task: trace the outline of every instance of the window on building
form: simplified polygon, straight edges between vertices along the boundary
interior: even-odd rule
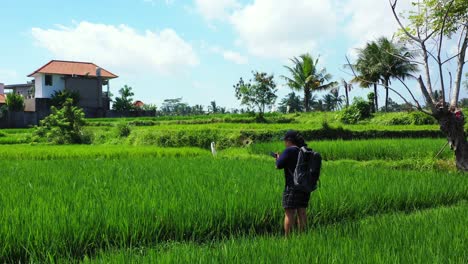
[[[45,75],[45,85],[48,86],[53,86],[53,80],[52,75]]]

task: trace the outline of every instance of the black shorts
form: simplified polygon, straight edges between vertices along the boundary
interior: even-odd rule
[[[307,208],[309,203],[310,197],[311,194],[307,192],[297,191],[295,190],[291,187],[286,187],[286,188],[283,193],[282,204],[284,209],[292,209],[303,208]]]

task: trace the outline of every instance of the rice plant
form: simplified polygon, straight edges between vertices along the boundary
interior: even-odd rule
[[[284,182],[282,173],[274,169],[273,161],[241,159],[214,159],[208,155],[197,157],[165,157],[116,159],[84,158],[49,160],[0,160],[2,191],[0,195],[0,262],[39,261],[63,259],[80,259],[101,250],[152,246],[170,241],[205,243],[209,241],[232,237],[265,234],[281,234],[280,224],[283,211],[281,207],[281,194]],[[345,163],[341,164],[325,164],[321,187],[312,197],[310,220],[312,225],[330,225],[382,213],[402,211],[410,212],[417,209],[453,204],[468,198],[468,179],[463,175],[430,171],[422,172],[383,169],[377,170]]]

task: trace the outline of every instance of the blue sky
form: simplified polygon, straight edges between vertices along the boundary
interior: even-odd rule
[[[166,98],[183,97],[186,103],[208,105],[211,100],[229,108],[238,106],[232,86],[242,77],[250,79],[252,69],[275,74],[279,89],[280,98],[290,91],[279,76],[287,74],[283,66],[288,63],[288,58],[308,52],[315,56],[321,56],[321,65],[333,74],[335,80],[348,79],[352,77],[342,69],[347,53],[352,59],[355,48],[382,35],[391,37],[396,27],[386,0],[298,0],[294,1],[274,0],[106,0],[97,1],[17,0],[0,3],[1,16],[0,31],[3,37],[0,46],[0,82],[8,84],[25,82],[29,80],[26,76],[52,59],[90,61],[120,76],[110,84],[114,95],[123,84],[133,86],[136,99],[159,105]],[[369,90],[355,89],[350,93],[354,96],[364,96]],[[402,1],[402,8],[409,7],[408,1]],[[414,82],[409,85],[416,88]]]

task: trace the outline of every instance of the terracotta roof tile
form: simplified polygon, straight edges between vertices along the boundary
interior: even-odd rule
[[[136,101],[135,101],[133,105],[136,107],[143,107],[144,105],[144,103],[142,101],[138,100]]]
[[[31,74],[27,77],[31,77],[37,73],[50,74],[74,75],[83,76],[87,76],[96,77],[96,71],[97,65],[93,63],[86,62],[64,61],[53,60],[48,63]],[[101,74],[103,78],[117,78],[118,76],[102,68],[101,69]]]

